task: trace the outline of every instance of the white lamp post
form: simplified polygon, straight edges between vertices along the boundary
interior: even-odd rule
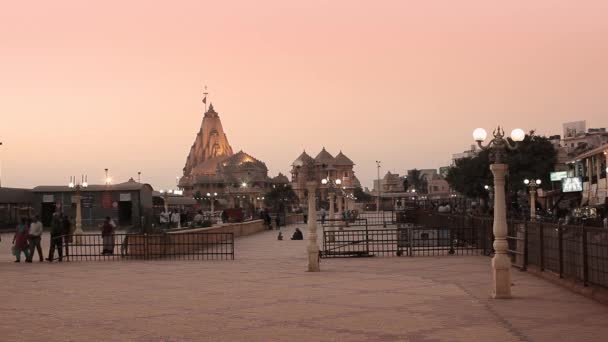
[[[506,203],[505,198],[505,174],[508,170],[508,166],[505,162],[506,153],[507,149],[512,150],[516,149],[517,145],[511,144],[508,139],[504,137],[504,130],[499,126],[493,133],[493,138],[485,147],[482,143],[486,139],[487,135],[486,131],[482,128],[478,128],[474,130],[473,135],[474,139],[482,150],[489,150],[493,164],[489,165],[494,177],[494,215],[493,230],[495,239],[493,244],[495,252],[492,262],[493,274],[493,289],[492,296],[497,299],[502,299],[511,298],[511,262],[507,252],[508,248],[507,237]],[[511,134],[511,139],[516,143],[522,141],[525,137],[524,131],[520,129],[514,129]]]
[[[537,187],[541,185],[541,180],[539,179],[534,180],[525,179],[524,184],[528,186],[529,190],[530,198],[530,221],[534,222],[535,220],[536,222],[536,199]]]
[[[376,211],[379,212],[380,211],[381,197],[381,188],[380,173],[381,161],[376,161],[377,167],[377,185],[378,187],[377,192],[376,207]]]
[[[342,183],[341,179],[337,179],[333,180],[328,175],[328,177],[321,180],[321,184],[328,186],[328,191],[330,206],[329,210],[330,214],[330,219],[334,219],[336,218],[335,207],[334,203],[335,203],[336,196],[335,187],[337,186],[339,187]],[[333,222],[329,224],[333,225]]]
[[[307,246],[308,266],[308,272],[320,272],[319,257],[319,249],[317,239],[317,227],[316,196],[317,184],[314,161],[309,160],[305,163],[299,160],[294,165],[296,168],[305,170],[298,173],[306,177],[306,185],[308,193],[308,221],[307,225],[308,229],[308,237],[309,241]]]
[[[69,189],[75,189],[76,212],[75,223],[75,228],[74,235],[82,235],[84,233],[82,227],[81,202],[81,189],[86,189],[88,186],[87,180],[87,176],[83,175],[81,177],[81,183],[77,184],[76,181],[76,177],[70,177],[70,181],[68,185]],[[76,243],[79,243],[79,237],[77,236]]]
[[[218,195],[217,192],[211,193],[208,192],[206,195],[210,200],[210,207],[211,215],[213,218],[214,210],[214,203],[215,199],[217,196]]]

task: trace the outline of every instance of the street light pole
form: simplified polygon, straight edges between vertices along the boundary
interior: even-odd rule
[[[496,299],[504,299],[511,298],[511,261],[507,253],[508,248],[507,235],[506,205],[505,194],[505,175],[508,169],[505,159],[507,150],[515,150],[518,145],[512,145],[504,136],[504,130],[499,126],[493,133],[493,138],[485,147],[481,143],[486,139],[487,135],[485,130],[481,128],[476,129],[472,134],[479,147],[483,150],[489,150],[493,163],[490,167],[494,177],[494,212],[493,231],[495,239],[493,243],[495,254],[492,260],[493,276],[493,287],[492,296]],[[511,134],[511,139],[516,143],[522,141],[525,137],[525,133],[520,129],[514,129]]]
[[[82,235],[84,232],[82,228],[81,190],[81,189],[88,187],[87,179],[87,175],[81,175],[81,183],[77,184],[76,177],[71,177],[68,187],[75,190],[76,211],[75,224],[75,228],[74,235],[77,235],[76,242],[78,244],[80,239],[79,235]]]
[[[377,190],[376,211],[378,212],[380,211],[380,207],[381,199],[380,201],[381,193],[380,174],[381,161],[376,161],[377,165],[377,184],[378,188]]]
[[[534,180],[525,179],[524,184],[528,186],[529,190],[530,198],[530,221],[535,223],[536,219],[536,202],[537,186],[541,185],[541,180],[539,179]]]

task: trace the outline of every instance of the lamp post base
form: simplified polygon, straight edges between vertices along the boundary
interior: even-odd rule
[[[492,258],[493,280],[493,284],[492,297],[495,299],[508,299],[512,298],[511,293],[511,262],[509,258],[506,254],[497,254]]]
[[[307,248],[308,256],[308,272],[320,272],[319,255],[319,251],[318,247],[310,246]]]

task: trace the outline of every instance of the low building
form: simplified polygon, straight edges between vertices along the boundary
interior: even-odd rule
[[[130,178],[129,182],[107,185],[91,185],[81,190],[81,211],[83,227],[96,227],[103,223],[104,219],[108,216],[115,220],[122,227],[145,227],[153,222],[153,188],[148,184],[139,183]],[[35,212],[39,213],[44,226],[50,226],[53,213],[60,212],[71,217],[76,217],[76,190],[67,186],[38,186],[33,189],[33,208]]]
[[[14,228],[19,222],[20,217],[30,217],[33,213],[33,209],[32,205],[33,201],[33,195],[30,189],[10,188],[0,188],[0,228]]]
[[[608,162],[608,143],[580,154],[568,162],[569,168],[569,176],[576,179],[567,181],[572,182],[580,180],[582,184],[581,199],[581,206],[606,206],[608,203],[608,178],[606,174],[608,170],[607,166]]]

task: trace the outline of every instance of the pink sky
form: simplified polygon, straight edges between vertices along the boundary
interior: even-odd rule
[[[462,151],[472,143],[471,132],[476,126],[535,129],[544,134],[561,134],[561,123],[586,118],[589,127],[608,127],[608,0],[564,1],[555,0],[513,1],[464,0],[452,1],[182,1],[48,1],[21,1],[0,4],[0,132],[3,186],[20,187],[66,183],[69,175],[89,174],[89,182],[102,182],[104,167],[120,182],[142,171],[142,179],[158,189],[174,185],[202,119],[201,91],[206,83],[234,151],[241,149],[266,162],[271,175],[288,172],[290,164],[304,149],[315,154],[324,146],[335,155],[340,149],[356,162],[356,173],[366,187],[376,175],[375,160],[383,161],[382,174],[388,170],[401,173],[410,168],[433,168],[449,164],[452,153]]]

